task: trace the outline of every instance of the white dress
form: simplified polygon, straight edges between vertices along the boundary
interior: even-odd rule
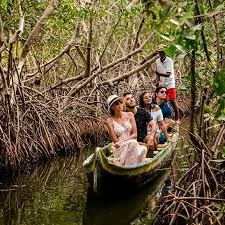
[[[139,145],[136,139],[130,139],[130,140],[122,142],[121,146],[118,148],[114,147],[113,149],[114,159],[114,163],[115,163],[120,166],[127,167],[133,166],[137,165],[137,164],[145,161],[145,159],[147,152],[147,148],[143,145]],[[113,125],[115,133],[120,141],[121,140],[122,140],[128,136],[130,136],[132,129],[132,125],[129,119],[127,119],[123,125],[122,125],[117,122],[113,120]]]

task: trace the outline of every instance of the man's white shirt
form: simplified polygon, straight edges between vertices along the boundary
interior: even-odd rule
[[[166,77],[160,76],[160,80],[159,83],[160,85],[164,85],[168,88],[175,88],[175,77],[174,68],[174,64],[173,60],[169,57],[166,57],[164,61],[162,63],[160,59],[160,58],[156,60],[156,68],[159,73],[165,73],[170,72],[170,76],[168,77]]]

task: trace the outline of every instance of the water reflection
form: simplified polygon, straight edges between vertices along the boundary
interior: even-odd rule
[[[85,175],[83,173],[81,166],[77,166],[78,162],[76,156],[72,156],[74,157],[60,158],[52,162],[48,162],[43,165],[39,166],[31,173],[20,175],[8,182],[4,181],[0,181],[0,225],[12,225],[16,224],[27,225],[36,224],[40,225],[48,224],[61,225],[82,224],[82,219],[86,201],[87,184]]]
[[[138,192],[132,194],[121,196],[107,196],[103,198],[96,198],[92,196],[88,196],[87,206],[84,215],[83,225],[128,225],[138,217],[146,212],[150,215],[150,214],[154,215],[156,197],[157,191],[158,193],[164,183],[168,178],[169,172],[165,171],[159,176],[150,184]],[[142,225],[149,224],[149,221],[153,218],[149,218],[148,223],[142,223]]]
[[[154,214],[154,208],[156,204],[156,194],[163,185],[168,176],[168,172],[165,172],[142,190],[131,195],[117,196],[108,196],[103,199],[97,199],[92,196],[87,196],[87,190],[88,188],[86,176],[82,169],[82,164],[84,156],[78,157],[73,156],[69,157],[60,157],[51,162],[47,162],[21,174],[10,180],[0,178],[0,225],[50,225],[112,225],[118,225],[139,224],[138,221],[145,217],[145,214]],[[150,219],[148,215],[148,221],[140,224],[144,225],[149,224]]]

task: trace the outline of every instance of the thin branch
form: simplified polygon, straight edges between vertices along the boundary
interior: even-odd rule
[[[57,6],[58,2],[58,0],[51,0],[49,4],[42,15],[37,22],[29,35],[29,36],[26,41],[24,47],[22,51],[20,63],[19,61],[18,72],[20,77],[21,73],[23,67],[26,60],[26,57],[29,51],[30,47],[35,41],[37,37],[38,34],[43,27],[46,21],[49,17],[50,15]]]
[[[151,65],[153,63],[160,57],[158,55],[154,57],[150,60],[146,62],[140,66],[122,75],[109,80],[103,82],[98,85],[103,85],[107,84],[112,86],[114,82],[116,82],[126,79],[132,75]]]
[[[69,97],[74,96],[77,92],[89,83],[96,77],[104,71],[114,66],[123,61],[125,61],[134,55],[142,51],[142,50],[147,43],[152,37],[154,35],[155,31],[152,32],[152,33],[140,47],[126,55],[126,56],[120,58],[111,63],[110,63],[104,67],[101,68],[95,73],[87,79],[84,83],[79,86],[76,86],[72,88],[68,96]],[[145,67],[144,65],[143,69]]]

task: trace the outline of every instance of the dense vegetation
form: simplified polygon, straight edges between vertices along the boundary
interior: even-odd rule
[[[0,85],[1,90],[0,129],[0,162],[3,167],[16,168],[22,164],[36,161],[43,157],[49,158],[55,155],[58,150],[65,151],[79,148],[91,142],[93,144],[105,140],[105,128],[103,120],[99,118],[106,113],[105,99],[112,92],[120,93],[126,90],[135,91],[135,95],[144,89],[154,90],[154,62],[157,58],[156,49],[161,44],[167,45],[166,52],[176,60],[176,77],[180,99],[179,103],[181,110],[189,107],[187,103],[190,98],[190,127],[187,132],[189,141],[197,152],[197,156],[192,163],[194,167],[183,177],[179,191],[175,190],[175,196],[192,195],[192,200],[187,203],[182,200],[177,203],[177,198],[173,199],[173,211],[162,218],[172,217],[171,224],[179,220],[178,211],[182,210],[180,218],[188,221],[194,215],[193,223],[198,224],[201,213],[203,223],[218,224],[221,219],[221,209],[224,214],[224,206],[219,204],[210,204],[211,200],[224,195],[224,163],[222,159],[225,157],[225,56],[224,0],[193,0],[173,1],[159,0],[158,2],[149,0],[118,1],[56,0],[29,0],[25,1],[15,0],[2,0],[0,4]],[[207,197],[210,201],[196,200],[196,196]]]

